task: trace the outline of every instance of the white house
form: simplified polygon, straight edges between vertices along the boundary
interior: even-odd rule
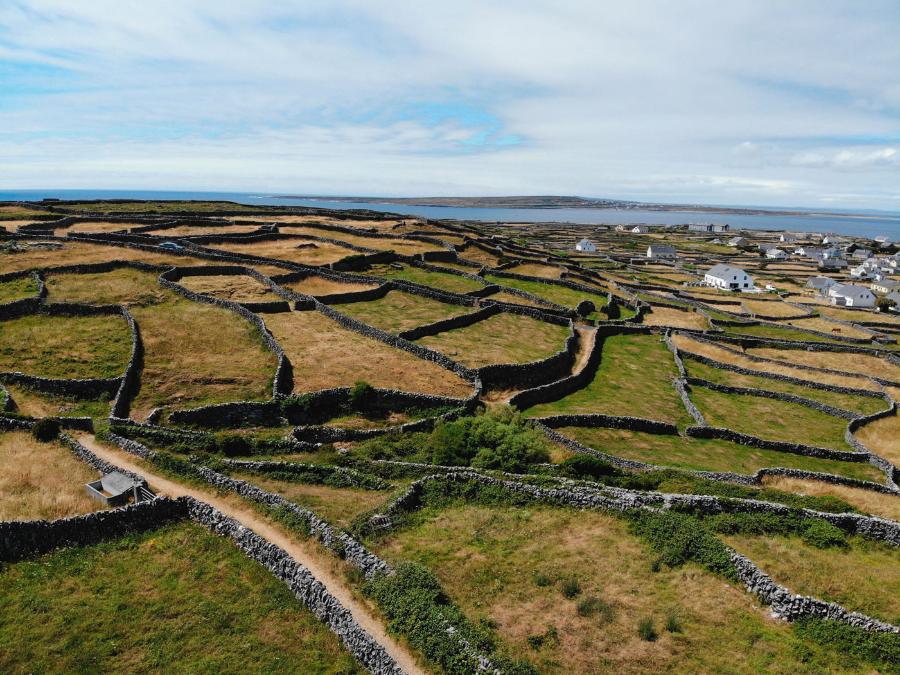
[[[750,289],[754,288],[753,280],[743,269],[729,265],[720,263],[714,266],[707,271],[704,276],[704,282],[711,286],[727,290]]]
[[[645,225],[635,225],[630,231],[635,234],[646,234],[649,232],[649,228]]]
[[[850,270],[850,276],[855,279],[859,279],[864,280],[873,278],[873,273],[872,269],[864,265],[859,266],[855,267]]]
[[[839,270],[848,267],[847,261],[841,257],[824,257],[818,261],[818,268],[821,270]]]
[[[578,242],[575,247],[575,250],[581,252],[596,252],[596,246],[589,240],[586,238],[584,238]]]
[[[647,250],[647,258],[654,259],[674,260],[677,256],[676,248],[674,246],[654,244],[649,246]]]
[[[792,243],[796,242],[796,236],[792,234],[788,233],[782,233],[779,238],[779,241],[783,243]]]
[[[864,287],[850,284],[835,284],[828,289],[828,293],[832,304],[850,307],[860,307],[865,308],[874,307],[876,302],[876,297],[870,290]]]
[[[886,295],[896,290],[900,289],[900,282],[889,279],[882,279],[871,284],[869,288],[876,293]]]
[[[855,260],[865,261],[873,255],[872,252],[867,249],[863,248],[859,248],[854,250],[850,257]]]
[[[829,288],[837,283],[837,282],[828,277],[822,276],[809,277],[806,284],[806,288],[824,295]]]
[[[783,260],[788,258],[788,254],[784,250],[777,248],[771,248],[766,251],[766,258],[770,259],[779,260]]]
[[[886,296],[886,299],[895,303],[891,308],[891,311],[900,312],[900,290],[894,290]]]

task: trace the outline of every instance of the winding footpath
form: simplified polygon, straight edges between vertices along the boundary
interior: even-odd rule
[[[364,605],[355,598],[340,577],[321,563],[310,551],[307,543],[287,536],[270,524],[251,507],[242,507],[220,497],[213,491],[181,484],[155,473],[123,451],[98,443],[92,435],[84,433],[76,436],[77,440],[100,458],[125,470],[144,476],[155,493],[170,497],[190,496],[210,505],[285,551],[299,563],[306,567],[313,575],[352,615],[360,627],[369,633],[388,653],[405,672],[411,675],[425,673],[408,649],[387,634],[381,621]]]

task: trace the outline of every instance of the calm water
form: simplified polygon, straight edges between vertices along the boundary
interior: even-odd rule
[[[900,241],[900,214],[873,211],[850,215],[751,215],[707,212],[600,209],[523,209],[499,208],[436,207],[360,202],[340,202],[321,199],[286,199],[251,193],[94,190],[24,190],[20,191],[0,191],[0,201],[15,200],[33,200],[51,197],[66,199],[103,199],[110,198],[228,200],[246,204],[309,206],[324,208],[345,209],[356,208],[429,217],[494,222],[533,222],[562,221],[586,224],[681,224],[693,222],[727,223],[733,228],[832,232],[863,237],[887,236],[893,241]]]

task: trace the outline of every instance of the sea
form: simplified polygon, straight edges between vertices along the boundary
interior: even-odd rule
[[[109,190],[0,190],[0,201],[39,200],[45,198],[70,199],[148,199],[228,200],[244,204],[306,206],[330,209],[362,209],[434,218],[494,222],[568,222],[582,224],[630,224],[675,225],[690,223],[726,223],[733,229],[786,230],[790,231],[831,233],[868,238],[883,236],[894,242],[900,241],[900,213],[870,210],[855,212],[823,210],[814,214],[798,209],[796,214],[734,213],[707,211],[662,211],[642,209],[580,208],[496,208],[423,206],[398,203],[335,201],[324,198],[288,198],[271,194],[234,192]]]

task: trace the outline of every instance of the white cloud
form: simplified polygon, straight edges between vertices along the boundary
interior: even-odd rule
[[[18,0],[0,5],[0,79],[0,141],[0,187],[59,187],[192,188],[371,194],[556,193],[668,200],[812,205],[845,194],[849,205],[895,207],[900,185],[894,141],[861,145],[838,140],[860,136],[895,139],[900,131],[900,7],[893,0],[814,2],[684,0],[680,2],[460,1],[452,3],[344,0],[289,2],[186,0],[91,0]],[[452,115],[438,121],[405,110],[429,103],[477,109],[490,123]],[[503,136],[521,138],[520,145],[496,144]],[[478,151],[476,143],[483,133],[493,139]]]

